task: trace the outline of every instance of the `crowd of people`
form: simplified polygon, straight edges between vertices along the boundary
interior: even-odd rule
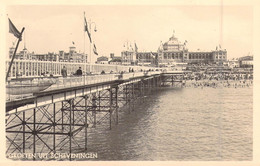
[[[184,79],[189,80],[200,80],[204,79],[213,80],[240,80],[249,79],[253,79],[253,74],[248,73],[244,74],[240,73],[220,73],[214,74],[198,73],[190,73],[188,74],[184,74]]]
[[[214,87],[212,88],[221,87],[232,87],[236,88],[241,87],[249,87],[253,85],[253,75],[251,74],[232,74],[228,73],[208,74],[203,73],[199,74],[196,74],[192,73],[194,74],[185,74],[183,77],[183,86],[186,87],[195,87],[195,88],[199,87],[203,88],[204,87]]]

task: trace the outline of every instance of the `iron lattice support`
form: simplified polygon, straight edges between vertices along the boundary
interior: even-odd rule
[[[29,153],[34,154],[32,158],[28,158],[28,160],[44,160],[46,159],[36,155],[46,153],[44,154],[70,153],[87,152],[88,148],[89,132],[90,129],[98,129],[99,126],[103,126],[102,129],[106,128],[110,129],[119,123],[119,115],[122,110],[128,109],[130,114],[134,110],[137,103],[143,99],[159,86],[161,86],[163,79],[161,75],[157,77],[150,77],[142,79],[134,80],[120,84],[115,84],[109,88],[100,90],[93,91],[86,95],[41,106],[29,110],[6,115],[6,135],[7,145],[6,150],[7,158],[9,154],[22,153],[22,154]],[[67,159],[71,160],[71,156]]]
[[[6,121],[6,131],[7,145],[6,154],[23,153],[33,153],[33,160],[39,160],[42,158],[38,154],[44,154],[51,155],[51,154],[68,152],[72,153],[75,149],[80,150],[82,147],[80,142],[78,138],[82,138],[81,131],[87,127],[87,121],[81,116],[85,117],[86,111],[78,110],[76,106],[79,104],[82,99],[72,99],[59,103],[55,103],[14,114],[10,114]]]
[[[162,85],[165,86],[181,87],[182,87],[183,78],[183,74],[166,74],[168,75],[163,75],[162,78]]]

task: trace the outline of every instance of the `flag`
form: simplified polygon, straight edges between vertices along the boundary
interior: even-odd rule
[[[21,34],[16,28],[9,18],[8,17],[9,21],[9,33],[13,33],[12,34],[19,39],[20,37],[20,42],[21,40],[20,36],[21,38]]]
[[[73,40],[72,42],[73,46],[75,44]]]
[[[85,12],[84,15],[84,21],[85,19],[84,31],[87,32],[87,33],[89,37],[90,42],[92,43],[91,36],[90,32],[89,32],[87,23],[85,15]]]
[[[95,44],[94,45],[93,50],[94,54],[98,55]]]
[[[155,56],[152,52],[151,50],[151,54],[154,58]]]
[[[138,48],[135,42],[135,50],[137,53]]]

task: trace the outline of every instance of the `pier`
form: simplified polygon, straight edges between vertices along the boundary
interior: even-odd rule
[[[130,113],[135,110],[135,105],[144,100],[144,98],[158,87],[166,85],[178,86],[183,76],[184,72],[175,72],[163,73],[160,71],[148,72],[131,73],[123,74],[121,78],[114,74],[102,75],[93,78],[83,77],[68,78],[62,79],[55,85],[44,91],[36,93],[29,97],[16,100],[6,101],[6,133],[7,145],[6,152],[7,156],[18,153],[25,154],[29,153],[34,154],[48,154],[88,152],[88,130],[91,128],[95,129],[98,125],[103,124],[107,125],[108,130],[113,128],[113,126],[118,125],[118,120],[120,117],[120,109],[123,108]],[[30,160],[43,160],[34,155]],[[72,160],[70,155],[70,160]]]

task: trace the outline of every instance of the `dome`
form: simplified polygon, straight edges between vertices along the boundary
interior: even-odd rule
[[[178,38],[174,36],[174,35],[173,33],[172,37],[169,38],[169,41],[168,41],[163,44],[163,50],[174,51],[178,51],[183,50],[184,46],[184,44],[183,44],[180,42],[179,42]]]
[[[173,33],[172,37],[170,37],[168,42],[166,43],[169,45],[178,45],[181,43],[177,40],[179,39],[175,37]]]

